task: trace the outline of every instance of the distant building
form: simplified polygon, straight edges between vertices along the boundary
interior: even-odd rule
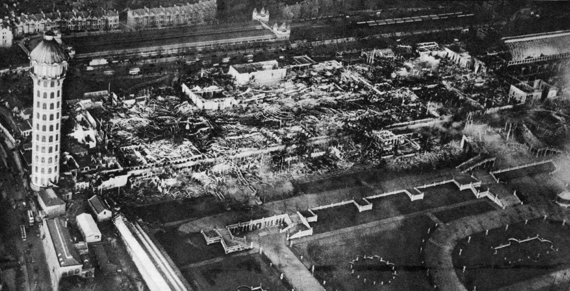
[[[558,31],[508,37],[502,39],[509,50],[510,58],[507,65],[509,72],[525,76],[541,74],[545,73],[550,74],[559,72],[570,65],[570,30],[565,31]]]
[[[549,99],[557,97],[561,89],[548,83],[543,80],[539,79],[538,79],[534,81],[534,87],[536,91],[537,90],[541,91],[542,95],[541,99],[543,100],[545,99]]]
[[[318,63],[314,65],[314,68],[317,70],[338,70],[343,68],[343,64],[340,62],[336,60],[327,60]]]
[[[7,19],[3,20],[0,19],[0,47],[11,47],[13,43],[13,34],[12,29],[8,20]]]
[[[107,203],[97,195],[94,195],[94,196],[88,199],[88,203],[91,209],[95,215],[98,221],[100,222],[109,220],[112,216],[112,212],[109,207]]]
[[[102,108],[104,102],[111,101],[112,103],[113,99],[118,98],[115,93],[111,92],[107,90],[103,90],[99,91],[89,92],[84,93],[82,98],[72,99],[67,99],[64,101],[66,105],[68,105],[78,110],[90,110],[96,108]]]
[[[202,0],[197,3],[178,6],[150,8],[133,9],[129,9],[127,13],[127,26],[133,29],[138,29],[186,25],[199,24],[211,21],[215,19],[217,8],[217,4],[216,0]]]
[[[125,187],[129,181],[130,174],[126,173],[124,174],[117,174],[112,176],[108,175],[101,175],[103,176],[101,182],[101,184],[97,186],[97,188],[103,190],[121,187]]]
[[[21,15],[14,17],[14,29],[15,35],[19,37],[26,35],[43,33],[52,30],[60,30],[63,32],[93,31],[116,30],[120,28],[119,17],[118,11],[112,10],[97,9],[89,12],[73,9],[72,11],[48,13],[28,14],[22,13]]]
[[[32,117],[33,112],[33,108],[31,107],[27,107],[29,108],[25,108],[21,111],[19,116],[24,120],[30,120]]]
[[[20,154],[22,158],[22,159],[25,169],[25,171],[29,174],[32,163],[32,153],[31,144],[28,143],[27,145],[29,145],[29,148],[25,148],[22,150],[20,150]]]
[[[487,73],[488,69],[486,63],[481,60],[477,58],[473,58],[473,72],[476,73]]]
[[[117,10],[108,10],[98,9],[90,12],[74,10],[60,14],[62,20],[59,29],[64,32],[87,31],[94,31],[115,30],[119,29],[119,14]]]
[[[397,135],[392,132],[388,130],[381,130],[379,131],[373,131],[373,134],[375,138],[380,144],[384,150],[391,150],[395,147],[401,144],[405,141],[404,137],[401,135]]]
[[[519,103],[525,103],[540,100],[541,92],[536,90],[531,86],[523,82],[516,84],[511,84],[509,92],[509,98]]]
[[[221,110],[225,109],[230,108],[238,104],[237,100],[234,97],[226,95],[224,91],[220,88],[216,86],[212,86],[204,88],[201,88],[197,86],[190,88],[185,84],[182,84],[182,90],[190,99],[198,109],[203,110]]]
[[[437,43],[435,42],[423,42],[421,43],[417,43],[416,46],[416,52],[421,56],[427,55],[444,57],[446,55],[446,51]]]
[[[416,52],[421,56],[432,56],[442,58],[447,58],[452,62],[464,68],[473,68],[474,64],[474,61],[471,55],[462,47],[458,44],[453,44],[442,46],[435,42],[425,42],[421,43],[416,43]],[[482,64],[478,64],[479,66]]]
[[[27,120],[17,120],[16,122],[15,120],[19,132],[22,137],[27,137],[31,135],[32,131],[32,127],[29,121]]]
[[[46,259],[50,275],[52,290],[59,290],[59,283],[62,277],[79,276],[87,278],[94,277],[94,268],[89,259],[89,255],[85,248],[78,244],[74,244],[67,228],[67,223],[61,218],[52,218],[48,219],[44,219],[40,228],[40,233]]]
[[[473,59],[471,56],[465,49],[458,45],[453,44],[448,46],[444,47],[444,49],[446,53],[446,58],[463,68],[471,68],[473,64]]]
[[[292,69],[303,68],[307,68],[312,66],[316,64],[317,63],[313,59],[306,55],[299,55],[301,56],[296,56],[292,57],[292,61],[288,64],[288,68]]]
[[[558,94],[560,90],[556,87],[547,83],[540,79],[538,79],[530,84],[525,82],[521,82],[510,86],[509,94],[509,98],[513,99],[519,103],[525,103],[530,102],[541,101],[547,99],[555,98]]]
[[[71,201],[73,198],[73,194],[72,187],[71,187],[69,179],[64,179],[59,181],[58,188],[55,188],[54,190],[58,196],[62,199],[67,202]]]
[[[258,12],[256,8],[255,7],[252,13],[252,20],[255,21],[261,21],[266,23],[269,22],[269,18],[270,16],[269,11],[266,11],[265,8],[263,8]]]
[[[77,224],[79,229],[83,236],[84,240],[88,243],[98,242],[101,241],[101,233],[96,224],[93,218],[90,214],[86,213],[82,213],[76,217]]]
[[[238,64],[230,66],[228,73],[235,78],[238,85],[244,85],[250,82],[256,83],[260,85],[272,85],[277,83],[284,79],[287,73],[287,68],[281,68],[276,60],[267,61],[254,63]]]
[[[23,13],[14,18],[14,32],[15,36],[20,37],[26,35],[36,34],[40,34],[48,31],[58,29],[60,25],[61,19],[60,15],[55,13],[51,13],[27,14]]]
[[[66,206],[65,202],[56,195],[55,191],[51,188],[42,188],[38,193],[38,202],[41,208],[45,213],[46,216],[51,218],[60,216],[64,215],[66,210]]]
[[[76,113],[72,120],[73,126],[73,130],[67,135],[72,137],[79,143],[86,146],[90,149],[97,147],[97,142],[101,140],[98,129],[100,128],[100,122],[93,117],[88,110],[83,110]]]
[[[290,25],[283,23],[280,25],[279,25],[276,23],[275,22],[272,28],[272,31],[278,39],[289,39],[291,31]]]
[[[142,105],[146,104],[147,101],[150,96],[149,94],[145,94],[143,91],[143,93],[139,95],[131,94],[127,96],[126,95],[122,101],[123,104],[127,106],[132,106],[136,104]]]
[[[393,50],[389,48],[384,48],[386,49],[373,49],[368,51],[364,51],[364,49],[361,53],[361,56],[366,57],[368,63],[371,64],[378,58],[380,59],[383,58],[387,59],[391,59],[395,58],[395,54]]]

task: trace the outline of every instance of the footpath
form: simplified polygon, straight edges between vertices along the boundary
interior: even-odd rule
[[[272,234],[260,238],[259,245],[262,251],[271,261],[275,265],[282,271],[284,276],[295,290],[304,291],[326,291],[310,272],[287,246],[286,241],[284,236],[280,234]]]

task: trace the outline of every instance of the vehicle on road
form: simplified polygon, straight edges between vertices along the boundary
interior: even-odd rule
[[[27,212],[28,218],[28,222],[29,226],[33,226],[35,222],[35,220],[32,210],[28,210]]]
[[[140,68],[138,67],[133,67],[135,68],[131,68],[129,71],[129,75],[136,75],[140,73]]]
[[[20,227],[21,237],[23,241],[26,241],[27,237],[26,230],[24,225],[20,225]]]

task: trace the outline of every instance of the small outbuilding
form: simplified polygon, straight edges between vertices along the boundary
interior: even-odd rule
[[[77,225],[85,240],[88,243],[98,242],[101,241],[101,233],[96,224],[93,218],[90,214],[86,213],[82,213],[76,217]]]
[[[112,212],[109,207],[107,203],[97,195],[94,195],[94,196],[88,199],[88,203],[91,209],[96,217],[98,222],[107,221],[105,220],[110,220],[112,216]]]
[[[42,188],[38,193],[38,202],[41,208],[45,213],[48,218],[52,218],[65,215],[66,207],[65,202],[56,195],[55,191],[51,188]]]

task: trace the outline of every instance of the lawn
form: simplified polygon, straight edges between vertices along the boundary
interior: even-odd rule
[[[453,176],[453,169],[443,169],[432,171],[419,172],[416,170],[412,170],[396,172],[383,168],[381,169],[369,169],[348,174],[326,176],[318,180],[316,179],[308,181],[298,180],[293,183],[297,192],[311,193],[315,193],[340,189],[366,186],[372,186],[376,190],[382,192],[389,192],[400,189],[427,184],[437,181],[448,179]]]
[[[147,222],[158,222],[165,223],[187,219],[195,218],[199,218],[220,213],[224,211],[224,205],[220,203],[212,196],[203,196],[203,197],[180,200],[159,203],[143,206],[135,207],[129,210]]]
[[[517,178],[509,180],[509,185],[512,189],[517,191],[517,194],[525,204],[538,202],[553,201],[561,189],[564,189],[564,185],[555,179],[550,175],[546,173],[532,175]]]
[[[208,290],[233,291],[242,286],[255,287],[262,285],[264,289],[275,291],[284,291],[289,290],[283,282],[279,279],[280,274],[276,269],[270,266],[268,260],[258,254],[246,255],[229,256],[220,262],[185,270],[183,270],[183,274],[188,281],[193,282],[200,287],[199,290]]]
[[[545,173],[551,172],[555,170],[555,165],[552,163],[545,163],[510,171],[502,172],[494,175],[496,178],[502,181],[507,181],[513,179],[536,174]]]
[[[0,53],[3,57],[0,60],[0,69],[29,65],[29,61],[28,57],[24,51],[18,46],[14,44],[11,48],[0,48]]]
[[[490,230],[488,235],[483,232],[473,235],[469,243],[467,237],[459,242],[453,252],[453,262],[456,268],[457,275],[466,286],[468,290],[472,290],[476,285],[477,290],[493,290],[549,273],[570,267],[570,230],[568,225],[563,226],[561,222],[539,219],[529,221],[527,225],[523,222],[511,225],[505,231],[505,227]],[[536,237],[537,235],[541,238],[531,239],[525,242],[518,243],[508,238],[523,239]],[[466,273],[462,271],[463,266],[466,266]],[[493,248],[501,247],[495,252]],[[461,249],[462,255],[458,255]]]
[[[353,226],[396,216],[408,214],[454,204],[470,200],[475,198],[473,194],[469,191],[459,191],[454,184],[450,183],[424,189],[425,195],[424,199],[412,202],[406,194],[400,193],[388,196],[370,200],[373,204],[373,210],[359,213],[353,204],[348,204],[343,206],[314,211],[318,216],[318,221],[313,223],[314,233],[321,233],[329,231]]]
[[[490,211],[497,210],[493,206],[489,200],[485,199],[475,203],[441,211],[434,213],[436,217],[442,221],[442,222],[447,223],[462,217],[476,215],[484,213]]]
[[[315,277],[320,281],[326,280],[325,288],[329,290],[433,290],[433,288],[428,280],[419,250],[423,239],[427,239],[427,229],[433,226],[433,222],[424,215],[389,224],[375,230],[370,234],[355,232],[294,244],[293,251],[307,267],[315,265]],[[385,262],[386,260],[394,264],[394,270]],[[352,270],[350,263],[358,258],[353,264]],[[365,283],[363,278],[368,278]]]

